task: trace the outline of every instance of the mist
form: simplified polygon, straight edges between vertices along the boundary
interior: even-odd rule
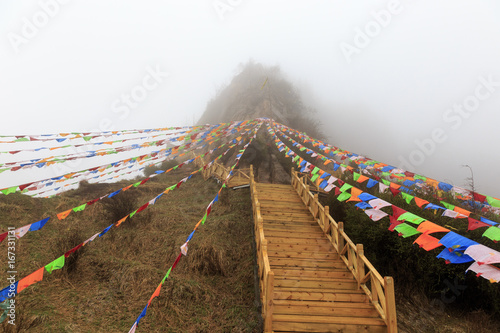
[[[39,134],[78,131],[98,131],[192,125],[201,117],[210,99],[238,73],[239,65],[252,59],[267,66],[279,66],[299,91],[305,104],[315,109],[328,143],[365,156],[461,187],[471,172],[462,165],[472,166],[478,192],[500,198],[500,175],[494,170],[500,159],[494,143],[500,142],[499,124],[500,88],[500,4],[495,1],[448,0],[439,2],[389,1],[248,1],[210,0],[191,3],[176,1],[78,1],[47,0],[22,2],[7,0],[0,3],[0,85],[1,135]]]

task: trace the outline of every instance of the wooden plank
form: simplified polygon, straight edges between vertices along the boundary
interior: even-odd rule
[[[333,248],[331,244],[302,244],[280,243],[268,243],[268,251],[279,251],[284,249],[292,251],[319,251],[317,252],[333,250]]]
[[[324,302],[291,301],[279,300],[274,302],[273,314],[305,315],[326,316],[349,317],[377,318],[379,315],[377,311],[368,303],[358,303]]]
[[[319,316],[301,315],[290,315],[278,314],[273,316],[273,322],[281,322],[304,323],[332,323],[350,325],[377,326],[385,326],[384,320],[377,318],[370,318],[348,317],[350,316],[342,317]]]
[[[274,268],[273,271],[277,278],[282,277],[307,277],[340,278],[353,278],[351,272],[346,269],[344,270],[313,270],[294,268]]]
[[[340,261],[328,260],[304,260],[284,258],[278,258],[270,257],[269,260],[270,265],[274,267],[290,267],[313,268],[329,268],[333,269],[338,268],[343,268],[345,267],[344,263]]]
[[[344,302],[322,301],[313,301],[291,300],[275,300],[273,305],[288,306],[303,306],[311,308],[318,307],[329,307],[340,308],[361,309],[373,309],[372,304],[368,302]]]
[[[278,231],[266,228],[264,228],[264,233],[266,238],[271,237],[293,238],[312,239],[325,240],[325,236],[324,235],[321,231],[309,232],[306,233],[294,231],[290,230],[291,231]]]
[[[319,278],[310,278],[284,277],[275,278],[275,287],[280,288],[299,288],[306,289],[313,292],[318,289],[324,289],[347,290],[357,290],[357,281],[350,279],[337,279],[329,278],[331,279]]]
[[[274,223],[282,224],[286,226],[286,225],[290,224],[291,225],[303,225],[314,226],[318,226],[317,222],[309,218],[305,219],[306,218],[295,218],[291,219],[287,217],[284,217],[262,216],[263,220],[263,222]]]
[[[305,251],[284,251],[286,250],[278,251],[268,251],[268,257],[284,258],[288,258],[309,259],[333,259],[337,260],[340,258],[338,254],[330,251],[317,252],[317,251],[313,252]]]
[[[273,331],[276,332],[321,332],[331,332],[354,333],[364,333],[368,332],[373,333],[387,333],[387,328],[383,326],[373,326],[353,324],[351,325],[332,323],[307,323],[285,322],[281,322],[273,322]]]
[[[274,293],[273,300],[289,300],[312,301],[322,301],[345,302],[368,303],[369,299],[367,295],[363,291],[359,290],[347,290],[329,291],[325,292],[317,291],[312,292],[292,290],[284,290],[275,288]]]
[[[322,234],[324,239],[325,236],[320,227],[309,225],[300,225],[294,224],[286,225],[282,223],[268,223],[264,225],[264,230],[272,232],[285,232],[305,234],[307,233]]]
[[[272,244],[279,244],[283,243],[288,244],[299,244],[320,245],[330,245],[331,247],[331,243],[325,238],[323,239],[318,238],[306,239],[308,238],[290,237],[277,237],[269,236],[264,232],[265,237],[271,245]]]

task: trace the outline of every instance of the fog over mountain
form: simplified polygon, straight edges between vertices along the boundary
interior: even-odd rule
[[[304,113],[320,122],[320,129],[330,144],[461,187],[471,171],[462,165],[472,166],[478,192],[499,197],[500,174],[495,170],[500,160],[494,144],[499,141],[500,71],[500,22],[497,18],[500,11],[500,3],[494,0],[421,2],[403,0],[350,2],[342,1],[255,0],[251,1],[210,0],[193,3],[174,1],[66,1],[58,0],[24,1],[5,0],[0,3],[0,77],[2,118],[0,134],[30,134],[190,125],[203,120],[202,115],[207,109],[216,116],[219,108],[222,116],[229,106],[210,103],[243,72],[241,65],[252,61],[266,69],[279,69],[279,75],[269,78],[265,86],[260,74],[241,83],[249,95],[292,86],[300,104],[285,106],[300,124]],[[267,107],[265,96],[248,104],[233,100],[230,109],[237,113],[250,104],[257,114]],[[276,99],[269,106],[280,104]]]

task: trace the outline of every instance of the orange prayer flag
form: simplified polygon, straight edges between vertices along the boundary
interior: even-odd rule
[[[69,209],[69,210],[62,212],[58,214],[57,215],[58,219],[61,220],[65,219],[72,211],[72,209]]]
[[[415,202],[417,205],[417,206],[421,208],[424,205],[428,204],[429,202],[426,200],[416,197],[414,197]]]
[[[417,231],[418,231],[424,234],[429,234],[437,232],[450,232],[450,230],[434,223],[429,221],[424,221],[417,227]]]
[[[348,202],[351,201],[362,201],[358,197],[363,191],[360,189],[353,187],[351,190],[351,198],[347,200]]]
[[[391,182],[390,184],[390,188],[396,189],[396,190],[400,188],[401,186],[401,185],[394,183]]]
[[[361,175],[360,175],[357,181],[359,183],[361,183],[369,179],[367,176]]]
[[[118,221],[115,225],[117,227],[121,224],[127,219],[129,215],[126,216]]]
[[[422,248],[427,251],[429,251],[438,247],[442,246],[443,245],[439,243],[439,239],[436,238],[427,234],[422,234],[413,242],[416,243]]]
[[[155,297],[159,296],[162,285],[162,283],[160,283],[153,294],[148,302],[148,306],[150,305],[152,301]]]
[[[132,184],[128,186],[123,188],[122,191],[125,191],[129,189],[134,185]]]
[[[72,176],[76,174],[77,173],[70,173],[63,176],[67,179],[68,179],[72,177]]]
[[[202,219],[195,225],[194,230],[198,230],[197,229],[202,222],[204,220]]]
[[[462,208],[455,206],[454,211],[455,211],[468,217],[470,216],[471,212]]]
[[[45,266],[36,271],[20,280],[18,283],[17,289],[17,293],[19,293],[27,287],[38,282],[43,280],[43,271],[45,270]]]
[[[329,165],[327,164],[331,163],[333,162],[331,160],[328,160],[324,162],[324,165]]]

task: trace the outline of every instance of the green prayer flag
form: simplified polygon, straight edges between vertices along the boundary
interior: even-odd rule
[[[353,172],[353,180],[356,181],[359,179],[360,175],[359,173],[355,172]]]
[[[207,213],[206,212],[202,219],[202,224],[203,226],[206,221],[207,217]]]
[[[495,226],[491,226],[484,232],[482,236],[485,237],[486,237],[496,242],[499,241],[500,241],[500,228]]]
[[[60,268],[64,267],[65,261],[65,257],[63,254],[62,256],[58,258],[52,262],[45,266],[45,268],[50,275],[53,270],[62,269]]]
[[[298,155],[296,155],[293,159],[292,161],[295,162],[301,157]]]
[[[172,268],[171,266],[162,280],[161,283],[163,284],[167,278],[168,278],[170,273],[172,269]]]
[[[345,183],[344,184],[340,189],[341,192],[344,192],[352,188],[353,186],[349,184]]]
[[[340,194],[337,199],[338,201],[342,202],[350,198],[351,196],[351,194],[346,192],[344,192]]]
[[[382,181],[385,185],[390,186],[391,182],[385,179],[382,179]]]
[[[404,220],[418,225],[423,222],[427,220],[409,212],[406,212],[398,217],[398,221]]]
[[[495,207],[499,208],[500,206],[500,200],[494,198],[490,196],[485,197],[487,198],[487,202],[493,207]]]
[[[455,206],[446,202],[442,201],[440,201],[443,206],[450,210],[454,210]]]
[[[5,171],[9,170],[9,168],[4,168],[6,169],[0,169],[0,173],[4,172]]]
[[[136,210],[130,214],[129,217],[132,218],[137,212],[137,210]]]
[[[92,136],[85,136],[82,138],[86,141],[90,141],[88,140],[92,139]]]
[[[1,190],[2,193],[6,195],[10,194],[11,193],[15,193],[18,187],[19,186],[15,186],[5,189]]]
[[[405,200],[407,204],[411,204],[410,203],[413,199],[415,197],[407,193],[403,192],[401,192],[401,194]]]
[[[140,181],[135,183],[134,182],[133,187],[138,187],[141,183],[143,181]]]
[[[408,224],[402,223],[394,228],[398,233],[403,234],[401,235],[405,238],[421,233],[418,230]]]
[[[298,150],[303,151],[306,149],[306,148],[307,147],[303,147]]]
[[[16,142],[30,141],[28,138],[22,137],[24,138],[20,138],[13,141]]]
[[[321,170],[317,167],[315,167],[312,171],[312,173],[313,175],[318,173],[319,170]]]
[[[178,167],[178,165],[177,165],[173,167],[173,170],[176,170]]]
[[[74,208],[73,209],[74,212],[78,212],[83,211],[86,207],[87,203],[84,204]]]
[[[413,179],[414,178],[415,179],[419,179],[425,181],[427,180],[427,177],[418,175],[414,175]]]
[[[315,174],[311,179],[312,182],[316,181],[316,180],[320,175],[319,174]]]

